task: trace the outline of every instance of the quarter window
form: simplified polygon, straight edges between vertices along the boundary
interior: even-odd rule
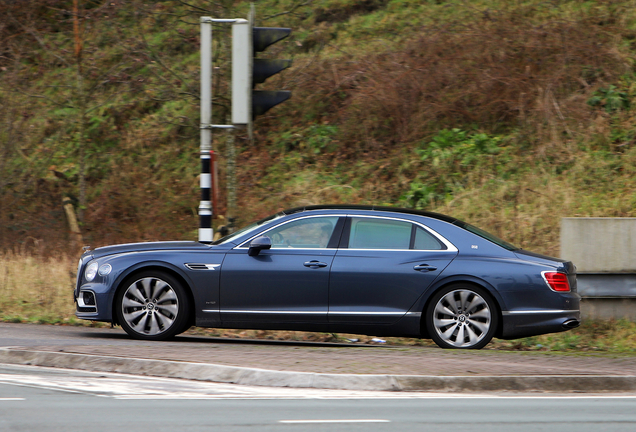
[[[438,239],[422,228],[410,222],[387,219],[373,218],[362,218],[352,217],[348,246],[349,249],[395,249],[406,250],[410,249],[419,250],[441,250],[445,248]]]
[[[420,250],[442,250],[447,248],[437,239],[431,234],[420,227],[416,227],[415,237],[413,249]]]

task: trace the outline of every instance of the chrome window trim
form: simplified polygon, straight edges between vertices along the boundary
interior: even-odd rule
[[[256,238],[263,235],[272,230],[285,225],[289,223],[294,222],[305,219],[315,218],[322,217],[320,218],[329,217],[346,217],[346,215],[338,214],[323,214],[319,215],[310,215],[293,219],[283,222],[270,228],[265,231],[250,238],[233,249],[248,249],[251,241]],[[276,249],[286,250],[290,249],[295,250],[336,250],[339,248],[330,248],[324,247],[326,248],[271,248]]]
[[[345,250],[360,251],[404,251],[421,252],[425,251],[430,252],[458,252],[458,250],[452,243],[435,231],[419,222],[407,219],[393,217],[370,215],[357,215],[347,215],[348,217],[353,218],[355,217],[360,218],[367,218],[391,220],[410,223],[414,224],[425,230],[427,232],[432,235],[444,245],[447,249],[438,250],[436,249],[358,249],[348,248]]]
[[[502,315],[511,315],[532,314],[556,314],[573,313],[580,312],[580,310],[535,310],[513,311],[502,311]]]
[[[254,239],[274,229],[289,223],[299,220],[320,217],[350,217],[369,218],[391,220],[415,224],[433,236],[443,244],[448,249],[367,249],[337,248],[274,248],[277,250],[287,250],[289,249],[298,251],[309,250],[338,250],[361,251],[373,251],[426,252],[451,252],[455,253],[459,251],[452,243],[435,231],[419,222],[407,219],[386,216],[346,214],[347,215],[329,214],[324,214],[320,215],[311,215],[289,220],[272,227],[261,233],[250,238],[233,249],[248,249],[248,244]]]

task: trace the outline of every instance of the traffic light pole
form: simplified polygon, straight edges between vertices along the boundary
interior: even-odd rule
[[[291,60],[282,60],[255,58],[254,54],[264,51],[267,47],[287,37],[292,30],[287,28],[254,27],[254,9],[253,4],[248,19],[214,19],[210,17],[201,17],[201,122],[200,126],[201,142],[200,152],[201,164],[201,200],[199,208],[199,242],[210,244],[213,240],[212,219],[213,215],[212,194],[211,152],[212,148],[212,129],[217,128],[231,129],[235,127],[247,127],[251,139],[252,136],[252,126],[254,118],[265,113],[271,108],[288,99],[291,95],[291,91],[277,90],[273,91],[255,90],[254,85],[262,83],[268,78],[291,66]],[[232,125],[212,125],[212,27],[213,23],[232,23]],[[234,190],[232,182],[229,182],[230,189]],[[228,208],[234,206],[229,204]]]
[[[211,170],[212,128],[233,129],[234,125],[212,125],[212,23],[234,23],[237,19],[214,19],[210,17],[201,17],[200,21],[201,40],[201,100],[200,113],[201,117],[200,132],[200,146],[201,174],[200,179],[201,199],[199,207],[199,224],[198,241],[204,243],[211,243],[213,239],[212,219],[213,215],[211,198],[212,192],[212,174]]]

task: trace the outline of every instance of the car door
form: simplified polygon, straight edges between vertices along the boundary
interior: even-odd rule
[[[248,327],[252,326],[267,328],[287,328],[294,323],[318,323],[327,324],[329,275],[345,219],[338,216],[312,216],[287,221],[260,234],[270,237],[272,244],[271,250],[263,250],[256,256],[249,256],[247,252],[252,239],[227,253],[221,269],[220,282],[220,313],[223,326]]]
[[[333,263],[330,279],[328,320],[336,329],[341,324],[376,324],[385,325],[394,323],[404,316],[426,289],[457,255],[457,249],[446,240],[423,225],[410,221],[387,217],[350,216],[346,221],[341,244]]]

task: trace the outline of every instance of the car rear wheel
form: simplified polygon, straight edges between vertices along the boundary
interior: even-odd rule
[[[461,349],[481,349],[490,342],[497,328],[498,322],[498,314],[495,302],[486,291],[477,287],[468,285],[454,285],[445,288],[434,295],[427,309],[426,316],[428,333],[435,343],[442,348]]]
[[[163,340],[168,339],[182,332],[188,325],[188,298],[182,285],[174,278],[168,274],[156,271],[140,273],[125,282],[116,299],[116,309],[119,323],[130,336],[137,339],[152,340]]]

